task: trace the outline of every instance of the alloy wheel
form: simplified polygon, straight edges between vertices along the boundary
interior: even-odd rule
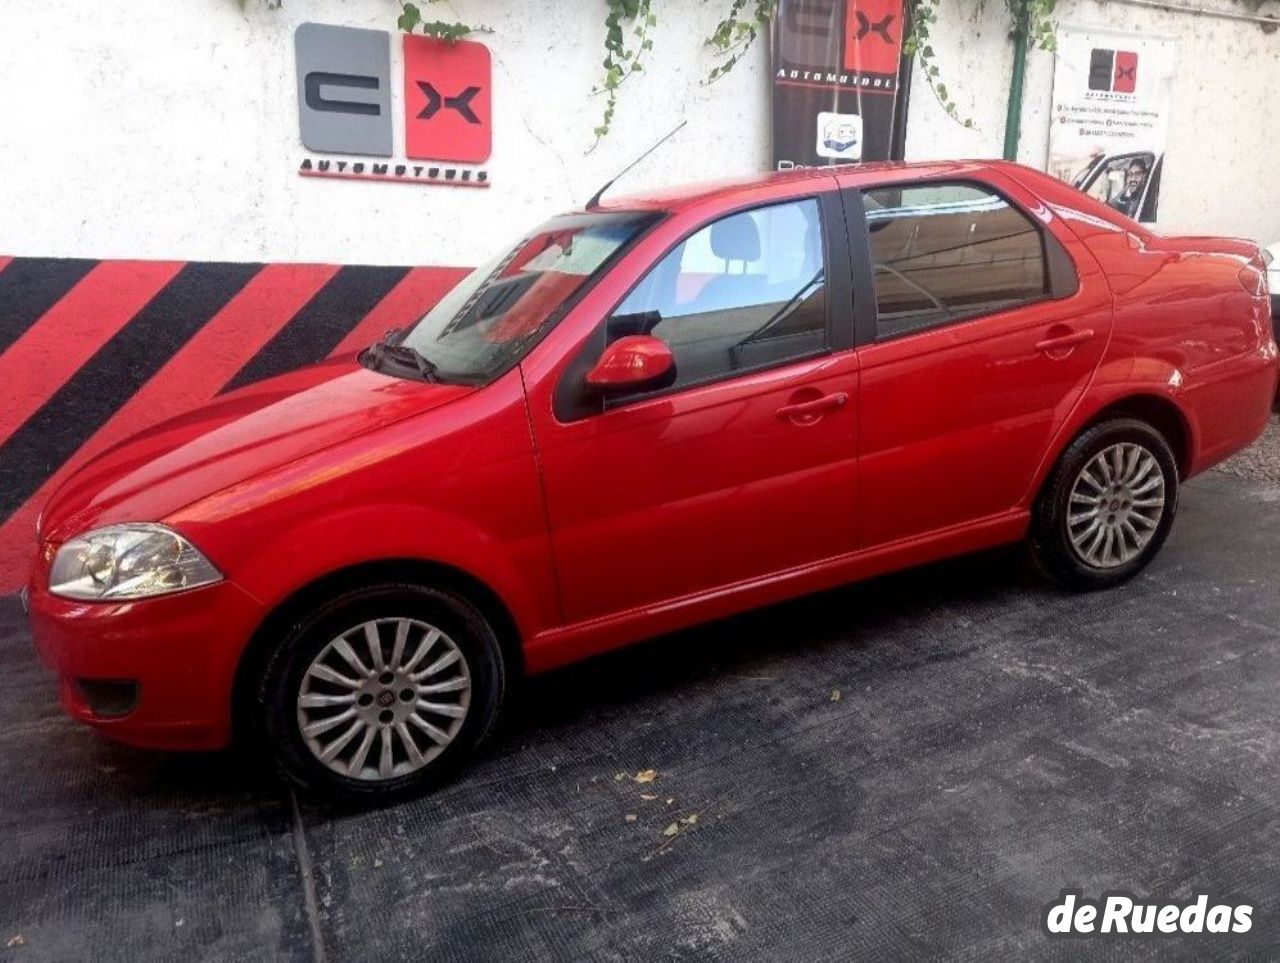
[[[386,618],[363,622],[343,632],[325,645],[304,672],[297,699],[297,723],[305,745],[320,763],[344,777],[373,781],[386,780],[411,774],[427,766],[456,738],[469,712],[472,690],[471,671],[460,648],[444,631],[423,621],[406,618]]]
[[[1154,454],[1139,443],[1122,442],[1103,449],[1085,464],[1072,486],[1066,519],[1067,534],[1074,551],[1087,565],[1108,570],[1125,564],[1140,556],[1157,531],[1165,509],[1165,480],[1163,471]]]

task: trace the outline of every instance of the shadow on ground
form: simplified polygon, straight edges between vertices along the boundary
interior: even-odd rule
[[[1280,826],[1277,686],[1280,682],[1280,487],[1213,474],[1188,485],[1174,536],[1149,572],[1121,590],[1091,596],[1062,595],[1029,576],[1016,552],[968,558],[803,600],[636,647],[532,682],[477,766],[456,783],[424,800],[363,814],[335,813],[303,801],[296,819],[288,795],[269,777],[233,755],[166,756],[118,748],[63,719],[13,605],[0,618],[0,839],[0,954],[16,959],[268,958],[499,959],[555,958],[800,959],[1106,955],[1114,945],[1052,942],[1041,933],[1042,910],[1064,888],[1125,889],[1171,901],[1201,893],[1255,904],[1253,931],[1240,937],[1138,942],[1126,956],[1265,954],[1280,942]],[[311,910],[299,865],[314,868]],[[652,783],[631,778],[655,768]]]

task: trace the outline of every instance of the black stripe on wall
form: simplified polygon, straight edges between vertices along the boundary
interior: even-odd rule
[[[0,355],[6,350],[33,324],[68,293],[99,262],[94,260],[42,258],[15,258],[4,270],[0,270]]]
[[[372,311],[409,272],[409,267],[348,266],[341,269],[291,321],[269,341],[223,388],[224,392],[322,360],[327,357],[349,332]]]
[[[261,270],[261,264],[189,263],[0,447],[0,523],[18,509],[79,449],[214,316]]]

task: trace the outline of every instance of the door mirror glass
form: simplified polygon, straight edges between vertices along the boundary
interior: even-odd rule
[[[586,385],[596,393],[605,395],[624,394],[668,386],[674,383],[676,374],[675,360],[670,348],[658,338],[644,335],[634,335],[620,338],[607,346],[599,360],[586,377]]]

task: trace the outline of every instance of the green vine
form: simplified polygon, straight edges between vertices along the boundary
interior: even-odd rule
[[[653,0],[602,0],[606,8],[604,72],[601,82],[592,88],[592,94],[605,97],[601,119],[594,129],[596,143],[610,132],[617,106],[619,89],[627,80],[644,70],[645,57],[653,48],[652,30],[658,23]],[[729,0],[729,9],[704,42],[719,60],[703,82],[710,84],[729,74],[768,27],[780,0]],[[965,128],[975,128],[973,119],[963,116],[943,78],[930,37],[937,23],[942,0],[907,0],[911,27],[904,44],[905,55],[917,58],[925,81],[947,115]],[[1003,0],[1011,15],[1013,40],[1049,51],[1056,50],[1055,0]],[[419,3],[400,0],[401,12],[397,19],[398,28],[407,33],[417,32],[452,44],[473,33],[490,33],[490,28],[441,19],[427,20]],[[261,0],[266,7],[278,8],[283,0]],[[1264,0],[1237,0],[1254,8]],[[243,9],[248,0],[234,0]],[[976,0],[979,9],[986,0]],[[430,5],[438,0],[421,0]]]
[[[707,83],[713,83],[731,70],[756,40],[761,30],[767,30],[779,0],[733,0],[728,14],[717,26],[706,42],[707,46],[713,49],[723,60],[712,69],[707,79]],[[754,3],[750,17],[743,18],[743,12],[749,3]]]
[[[594,129],[597,144],[611,129],[618,102],[619,90],[626,81],[644,70],[644,62],[654,43],[651,34],[658,22],[652,0],[603,0],[606,8],[604,73],[601,82],[592,88],[592,94],[605,97],[601,120]],[[708,73],[707,82],[711,83],[728,74],[757,39],[761,31],[767,29],[778,0],[731,0],[730,9],[704,43],[722,60]],[[417,3],[401,1],[402,11],[397,22],[400,30],[411,33],[417,31],[452,43],[477,30],[460,22],[426,21]]]
[[[643,70],[643,58],[653,47],[653,41],[649,34],[658,21],[652,10],[652,0],[605,0],[607,8],[604,68],[605,72],[603,82],[592,89],[593,95],[604,94],[605,104],[601,121],[594,130],[597,142],[609,132],[616,107],[619,89],[624,82]]]
[[[418,4],[411,2],[402,2],[402,11],[397,20],[397,24],[400,30],[406,33],[412,33],[416,30],[426,36],[441,40],[447,43],[455,43],[471,33],[491,33],[488,27],[474,27],[463,23],[439,20],[429,21],[424,18]]]
[[[1029,19],[1029,40],[1033,46],[1052,52],[1057,50],[1056,25],[1052,17],[1056,7],[1056,0],[1024,0]],[[1006,0],[1006,2],[1013,3],[1017,0]]]
[[[930,32],[937,21],[941,0],[910,0],[911,30],[904,45],[904,53],[918,59],[924,79],[947,115],[965,128],[976,128],[973,118],[961,115],[958,107],[942,77],[930,39]],[[1057,49],[1056,26],[1052,17],[1057,0],[1004,0],[1012,20],[1011,37],[1015,43],[1020,42],[1049,51]],[[978,0],[979,10],[984,0]]]

